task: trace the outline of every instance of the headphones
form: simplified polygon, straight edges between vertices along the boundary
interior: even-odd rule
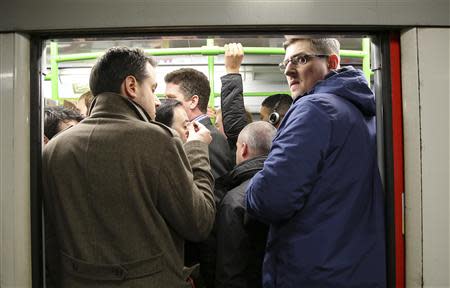
[[[277,111],[279,105],[280,105],[281,100],[282,99],[278,100],[273,109],[272,113],[270,114],[268,119],[269,123],[273,125],[274,126],[278,124],[281,118],[278,112]]]

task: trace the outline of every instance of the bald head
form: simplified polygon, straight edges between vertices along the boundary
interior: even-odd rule
[[[269,153],[272,143],[272,141],[276,133],[276,128],[269,123],[265,121],[257,121],[247,125],[240,133],[236,144],[237,148],[236,155],[236,164],[239,164],[244,161],[261,155],[265,155]]]

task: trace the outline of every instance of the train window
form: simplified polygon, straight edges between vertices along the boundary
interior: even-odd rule
[[[95,59],[109,47],[119,46],[138,47],[144,49],[146,53],[155,57],[158,62],[156,70],[158,86],[156,92],[159,97],[164,97],[164,76],[171,71],[184,67],[191,67],[199,70],[207,75],[213,89],[211,93],[211,106],[220,107],[220,77],[225,74],[223,59],[224,45],[228,43],[238,42],[243,44],[245,55],[240,72],[243,77],[245,104],[252,113],[257,113],[261,102],[269,95],[280,93],[290,93],[284,76],[279,70],[278,65],[284,57],[284,50],[282,46],[284,39],[283,35],[275,36],[264,36],[256,35],[251,37],[200,37],[196,36],[172,37],[164,37],[145,39],[54,39],[46,41],[43,58],[42,94],[47,105],[70,105],[76,103],[77,99],[88,89],[88,80],[91,67],[95,63]],[[364,71],[366,76],[370,81],[372,73],[370,69],[370,38],[364,37],[340,37],[342,65],[351,65]]]

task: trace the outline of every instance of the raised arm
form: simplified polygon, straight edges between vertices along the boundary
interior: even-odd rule
[[[225,133],[231,148],[234,148],[240,131],[248,124],[246,114],[243,97],[243,89],[242,76],[238,73],[244,56],[243,48],[240,43],[231,43],[225,45],[225,66],[227,74],[221,77],[222,84],[221,95],[221,99],[222,119]]]

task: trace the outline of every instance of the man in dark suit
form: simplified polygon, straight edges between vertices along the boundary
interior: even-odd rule
[[[232,155],[227,141],[223,135],[212,125],[211,120],[207,114],[207,110],[210,93],[210,86],[207,77],[200,71],[190,68],[182,68],[165,75],[166,89],[165,93],[167,98],[174,99],[181,101],[190,121],[197,121],[203,124],[211,131],[212,141],[209,147],[209,154],[212,172],[215,180],[232,169],[233,163]]]
[[[212,173],[215,180],[226,174],[233,168],[234,163],[231,151],[227,141],[223,134],[212,124],[207,112],[210,93],[210,86],[207,77],[200,71],[190,68],[181,68],[170,73],[165,76],[166,88],[165,93],[167,98],[179,100],[185,109],[190,121],[196,121],[203,124],[211,132],[212,140],[209,146],[209,155]],[[209,252],[214,244],[213,238],[210,236],[207,240],[200,243],[186,242],[185,251],[185,265],[189,266],[200,263],[200,268],[201,278],[195,278],[196,286],[202,286],[204,281],[208,285],[214,281],[209,274],[208,265],[209,267],[214,258]],[[222,195],[216,194],[214,196],[216,203],[219,203]]]

